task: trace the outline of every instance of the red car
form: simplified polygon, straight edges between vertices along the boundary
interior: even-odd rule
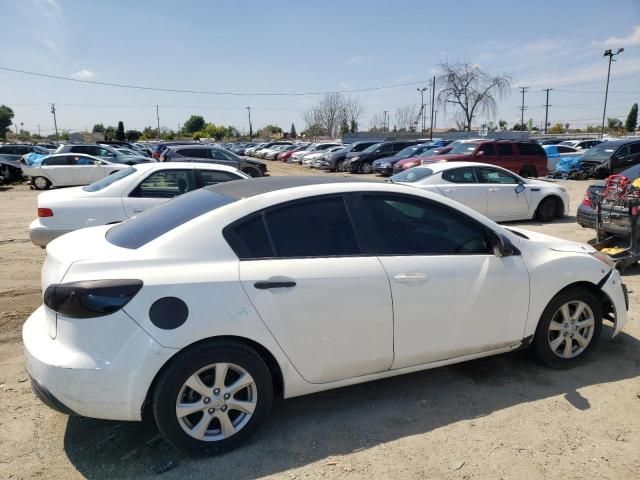
[[[447,155],[435,155],[429,158],[429,162],[448,161],[474,161],[491,164],[505,168],[524,177],[538,177],[547,175],[547,157],[545,152],[538,143],[529,141],[484,140],[473,140],[469,141],[463,141],[454,145],[453,149]]]
[[[296,152],[305,149],[309,145],[305,144],[304,144],[297,147],[283,152],[277,155],[275,159],[279,161],[287,162],[292,154]]]
[[[425,161],[429,161],[433,156],[438,155],[444,155],[451,151],[453,147],[447,146],[433,149],[426,152],[419,156],[409,158],[401,160],[395,163],[393,170],[393,174],[396,174],[413,167],[420,165]]]

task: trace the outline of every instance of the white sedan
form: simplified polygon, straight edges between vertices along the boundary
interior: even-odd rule
[[[542,363],[554,368],[567,368],[578,364],[597,347],[604,319],[613,323],[613,336],[619,333],[627,321],[626,290],[610,258],[589,246],[519,229],[508,229],[443,196],[401,185],[310,176],[260,178],[206,187],[177,198],[117,225],[81,229],[50,243],[42,272],[43,303],[22,327],[26,365],[34,390],[48,405],[68,414],[116,420],[141,420],[144,411],[153,415],[161,433],[176,446],[188,450],[226,450],[247,439],[266,420],[275,393],[287,398],[531,347]]]
[[[21,164],[23,175],[30,178],[33,186],[39,190],[45,190],[54,187],[59,187],[81,185],[87,185],[123,169],[129,168],[127,165],[112,162],[85,154],[63,153],[50,155],[43,159],[40,164],[32,165]]]
[[[565,188],[553,182],[523,178],[510,171],[494,165],[471,162],[434,162],[415,167],[390,177],[390,182],[409,185],[443,195],[459,202],[498,222],[534,219],[544,222],[548,222],[568,214],[570,198]]]
[[[66,233],[82,228],[120,222],[136,215],[149,208],[182,194],[202,187],[233,180],[251,178],[237,169],[224,165],[200,163],[166,162],[162,163],[148,163],[125,167],[118,172],[88,186],[72,188],[41,193],[38,197],[38,218],[29,225],[29,235],[32,242],[36,245],[44,247],[52,240]]]

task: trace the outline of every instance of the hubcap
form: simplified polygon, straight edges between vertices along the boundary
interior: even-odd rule
[[[36,187],[41,188],[45,188],[47,184],[46,180],[45,179],[41,177],[38,177],[34,180]]]
[[[554,315],[549,325],[548,340],[551,349],[558,357],[566,359],[575,357],[581,354],[589,345],[593,336],[595,324],[595,320],[594,315],[590,307],[585,303],[581,301],[571,301],[561,306]]]
[[[362,167],[362,172],[366,174],[371,173],[372,169],[372,168],[371,164],[365,163]]]
[[[229,363],[217,363],[205,367],[197,371],[187,379],[181,388],[176,401],[176,415],[181,428],[189,435],[198,440],[212,442],[223,440],[235,434],[245,427],[254,413],[257,401],[257,388],[254,380],[248,372],[239,366]]]

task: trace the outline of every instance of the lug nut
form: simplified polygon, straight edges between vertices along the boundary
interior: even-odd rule
[[[221,391],[217,388],[213,390],[213,393],[216,395],[218,395],[220,392]]]
[[[222,411],[226,411],[227,409],[226,405],[225,407],[224,405],[221,409]]]
[[[224,395],[224,399],[229,399],[230,397],[230,393],[229,395],[228,393]]]
[[[211,400],[209,397],[205,397],[203,400],[203,401],[205,404],[209,404]]]
[[[210,414],[214,414],[214,410],[215,409],[211,408],[209,410],[208,408],[208,413]]]
[[[565,332],[563,332],[563,336],[565,336],[566,338],[567,334],[566,332]]]

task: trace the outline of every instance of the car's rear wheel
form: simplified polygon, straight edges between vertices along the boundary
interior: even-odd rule
[[[557,203],[555,199],[550,197],[547,197],[540,202],[536,211],[536,218],[541,222],[551,222],[556,218],[558,210],[557,209]]]
[[[591,353],[598,343],[602,326],[602,316],[600,304],[595,296],[585,288],[571,288],[557,294],[549,304],[543,313],[534,338],[534,349],[539,359],[547,366],[560,369],[569,368],[573,366]]]
[[[345,172],[345,164],[344,160],[338,160],[336,163],[335,167],[335,171],[340,172]]]
[[[51,187],[51,183],[47,178],[40,176],[38,176],[33,178],[32,183],[36,190],[46,190],[50,188]]]
[[[160,431],[175,447],[192,452],[220,452],[234,448],[252,435],[266,418],[271,406],[273,394],[272,378],[265,362],[255,351],[242,343],[230,342],[208,342],[199,345],[179,355],[161,375],[153,394],[153,413]]]
[[[243,167],[242,171],[253,178],[258,178],[262,176],[261,172],[259,168],[251,167]]]

